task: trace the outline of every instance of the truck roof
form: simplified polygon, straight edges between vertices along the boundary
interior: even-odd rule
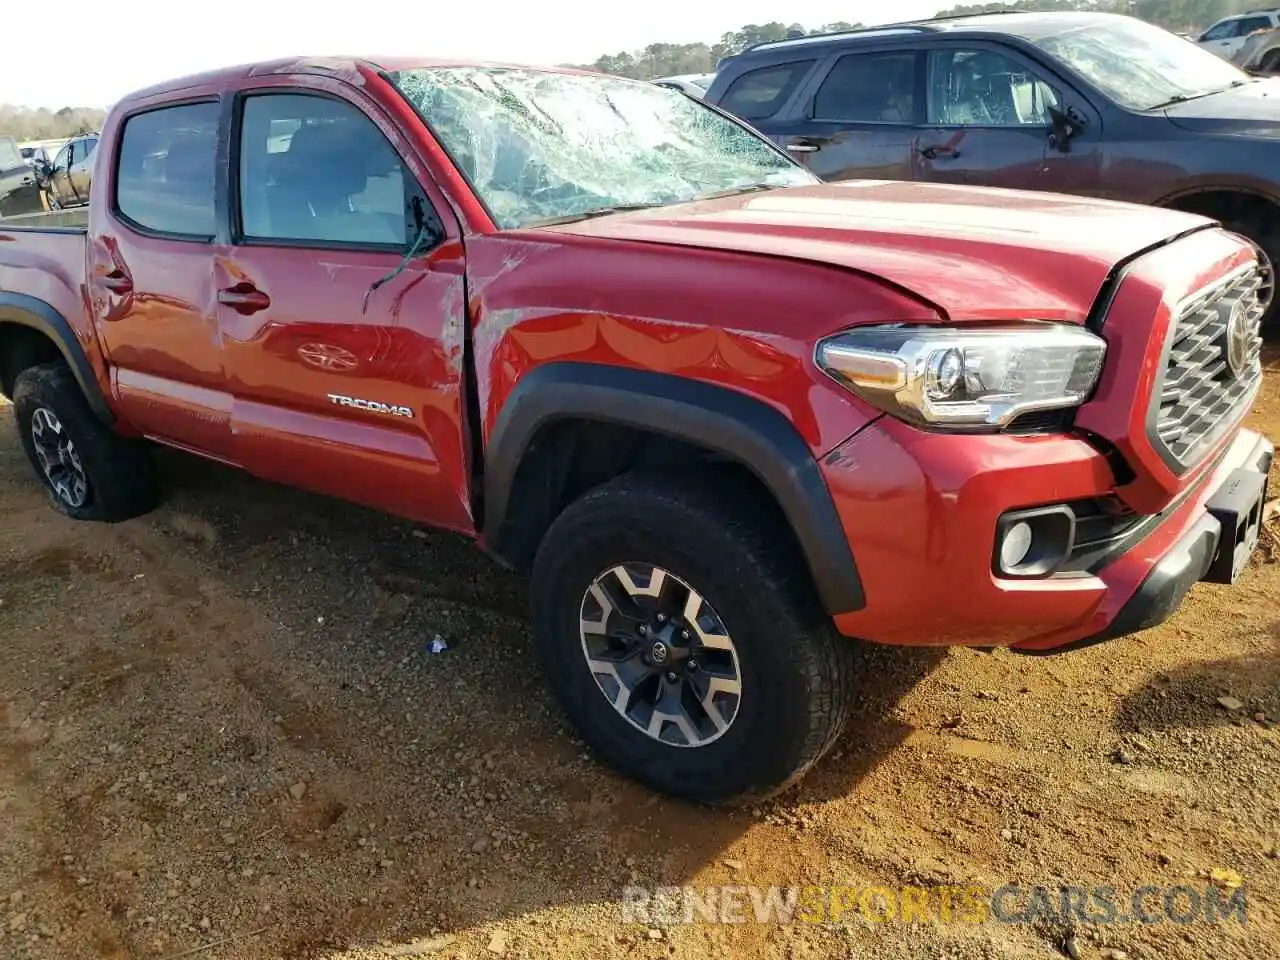
[[[117,105],[123,107],[161,95],[177,93],[187,89],[235,83],[250,77],[305,73],[344,77],[354,81],[368,73],[439,67],[465,67],[521,69],[558,73],[592,73],[568,67],[519,64],[450,58],[391,56],[301,56],[236,65],[170,79],[133,92],[121,99]]]

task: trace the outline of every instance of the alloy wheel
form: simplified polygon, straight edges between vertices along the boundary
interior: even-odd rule
[[[610,568],[595,578],[581,599],[580,631],[583,654],[599,691],[621,716],[652,739],[676,747],[702,747],[725,735],[738,714],[742,688],[737,650],[718,613],[694,587],[671,572],[651,564],[628,562]]]
[[[84,507],[88,501],[90,490],[88,479],[73,442],[54,413],[46,407],[40,407],[35,410],[31,420],[30,433],[35,453],[48,484],[62,503],[73,509]]]

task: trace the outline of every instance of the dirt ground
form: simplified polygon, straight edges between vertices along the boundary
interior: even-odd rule
[[[169,453],[161,455],[166,501],[152,516],[115,527],[73,523],[50,511],[22,456],[7,409],[0,412],[0,958],[369,958],[386,956],[614,958],[771,957],[1088,958],[1280,957],[1280,551],[1274,544],[1234,590],[1201,585],[1173,621],[1147,634],[1058,658],[865,648],[866,685],[844,741],[791,795],[753,810],[716,812],[665,800],[619,778],[581,751],[547,694],[530,655],[523,586],[460,540]],[[1245,882],[1248,922],[1091,925],[873,921],[856,910],[837,923],[623,924],[620,901],[625,884],[760,885],[1112,885],[1123,893],[1147,885],[1233,885]],[[1267,383],[1251,424],[1280,438],[1280,350],[1269,351]],[[433,656],[427,646],[438,634],[449,649]]]

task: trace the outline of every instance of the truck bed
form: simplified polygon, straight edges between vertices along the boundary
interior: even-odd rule
[[[90,358],[99,358],[96,341],[88,327],[85,296],[87,211],[78,210],[0,218],[0,328],[12,324],[36,328],[55,343],[63,344],[78,379],[94,376]],[[16,356],[5,354],[22,353],[25,341],[6,338],[7,347],[0,350],[0,392],[9,393]],[[73,351],[75,344],[85,345]]]
[[[5,217],[0,216],[0,231],[29,231],[84,232],[87,228],[89,209],[87,206],[65,210],[60,210],[17,215]]]

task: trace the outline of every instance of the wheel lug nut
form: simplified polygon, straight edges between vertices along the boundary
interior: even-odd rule
[[[681,635],[683,639],[688,640],[690,637],[690,632],[687,630],[682,630]]]
[[[642,635],[646,635],[648,632],[648,627],[644,625],[639,625],[638,632]]]
[[[667,621],[667,616],[663,613],[658,613],[656,618],[659,623],[663,623]]]
[[[691,659],[687,661],[686,667],[690,671],[695,671],[698,669],[698,665],[697,660]]]
[[[666,679],[670,682],[675,682],[678,678],[676,672],[668,672],[666,675]]]

